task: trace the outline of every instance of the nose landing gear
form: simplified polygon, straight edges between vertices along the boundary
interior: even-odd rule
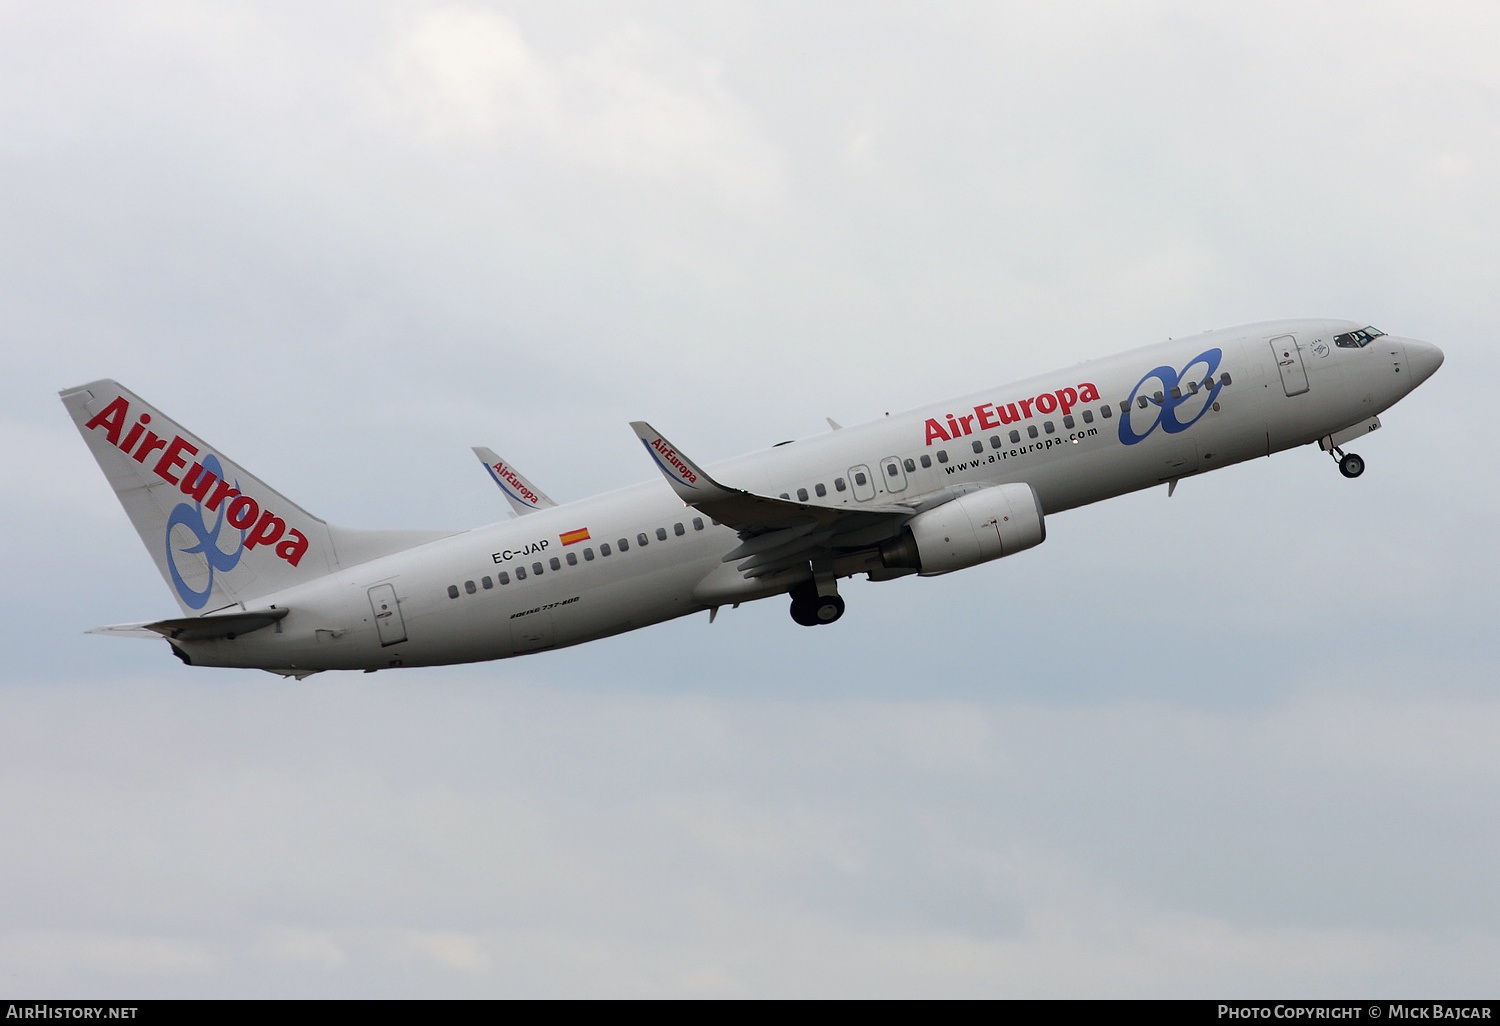
[[[1365,471],[1365,461],[1359,455],[1351,453],[1344,453],[1341,448],[1333,447],[1329,452],[1337,461],[1341,473],[1344,477],[1352,479],[1360,476]]]
[[[820,580],[803,582],[790,590],[791,600],[790,613],[793,620],[801,626],[816,626],[835,622],[842,616],[845,609],[845,601],[837,594],[836,582],[832,576],[819,574]]]

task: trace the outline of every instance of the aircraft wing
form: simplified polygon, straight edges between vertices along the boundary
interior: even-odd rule
[[[718,483],[645,421],[630,424],[674,491],[686,503],[739,533],[742,544],[724,556],[722,561],[744,560],[736,566],[747,578],[766,576],[795,566],[828,561],[840,554],[872,546],[896,535],[919,508],[907,505],[826,506],[763,496]]]
[[[485,466],[487,471],[505,496],[516,515],[523,515],[558,505],[528,481],[512,466],[486,447],[474,447],[471,449]]]

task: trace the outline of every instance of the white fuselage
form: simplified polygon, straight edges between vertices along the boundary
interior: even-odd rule
[[[1333,336],[1360,326],[1351,322],[1299,320],[1258,324],[1171,341],[738,457],[709,467],[715,479],[737,489],[824,505],[892,505],[995,484],[1028,482],[1050,514],[1318,440],[1378,415],[1418,385],[1442,360],[1435,347],[1385,334],[1362,348],[1335,348]],[[718,606],[786,592],[786,584],[745,578],[721,558],[740,542],[735,533],[685,504],[661,478],[463,533],[342,570],[266,597],[255,604],[291,610],[280,623],[231,640],[176,642],[196,664],[298,670],[383,668],[487,660],[588,641]],[[377,624],[377,597],[394,595],[397,607]],[[1273,350],[1272,339],[1293,338],[1290,359]],[[563,537],[584,529],[589,538],[564,545]]]

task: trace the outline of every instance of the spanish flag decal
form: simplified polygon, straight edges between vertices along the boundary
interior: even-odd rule
[[[584,528],[564,533],[559,536],[561,543],[565,546],[590,539],[588,528]]]

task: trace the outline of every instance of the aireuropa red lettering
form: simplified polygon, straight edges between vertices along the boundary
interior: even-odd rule
[[[526,487],[516,474],[502,463],[495,463],[494,469],[498,476],[511,485],[525,501],[536,506],[539,502],[538,497]]]
[[[93,431],[103,427],[107,440],[142,465],[158,450],[162,450],[153,467],[155,474],[210,511],[217,511],[227,500],[226,520],[236,529],[249,531],[242,544],[247,551],[261,545],[275,545],[275,555],[296,567],[310,545],[307,537],[297,529],[288,527],[284,519],[263,508],[255,498],[245,495],[196,461],[189,466],[187,460],[199,454],[198,447],[177,434],[168,440],[147,429],[152,415],[143,412],[127,431],[125,427],[130,418],[129,403],[120,395],[86,423],[86,428]]]
[[[1093,383],[1085,382],[1074,388],[1070,387],[1003,404],[987,403],[974,407],[972,413],[960,415],[945,414],[946,425],[937,418],[926,419],[926,444],[930,446],[936,440],[948,441],[974,433],[976,429],[989,430],[1030,418],[1039,413],[1044,415],[1056,412],[1066,415],[1078,404],[1098,401],[1100,397],[1097,387]]]
[[[681,460],[677,456],[674,450],[668,447],[661,438],[656,438],[651,442],[652,447],[689,483],[696,484],[696,474]]]

